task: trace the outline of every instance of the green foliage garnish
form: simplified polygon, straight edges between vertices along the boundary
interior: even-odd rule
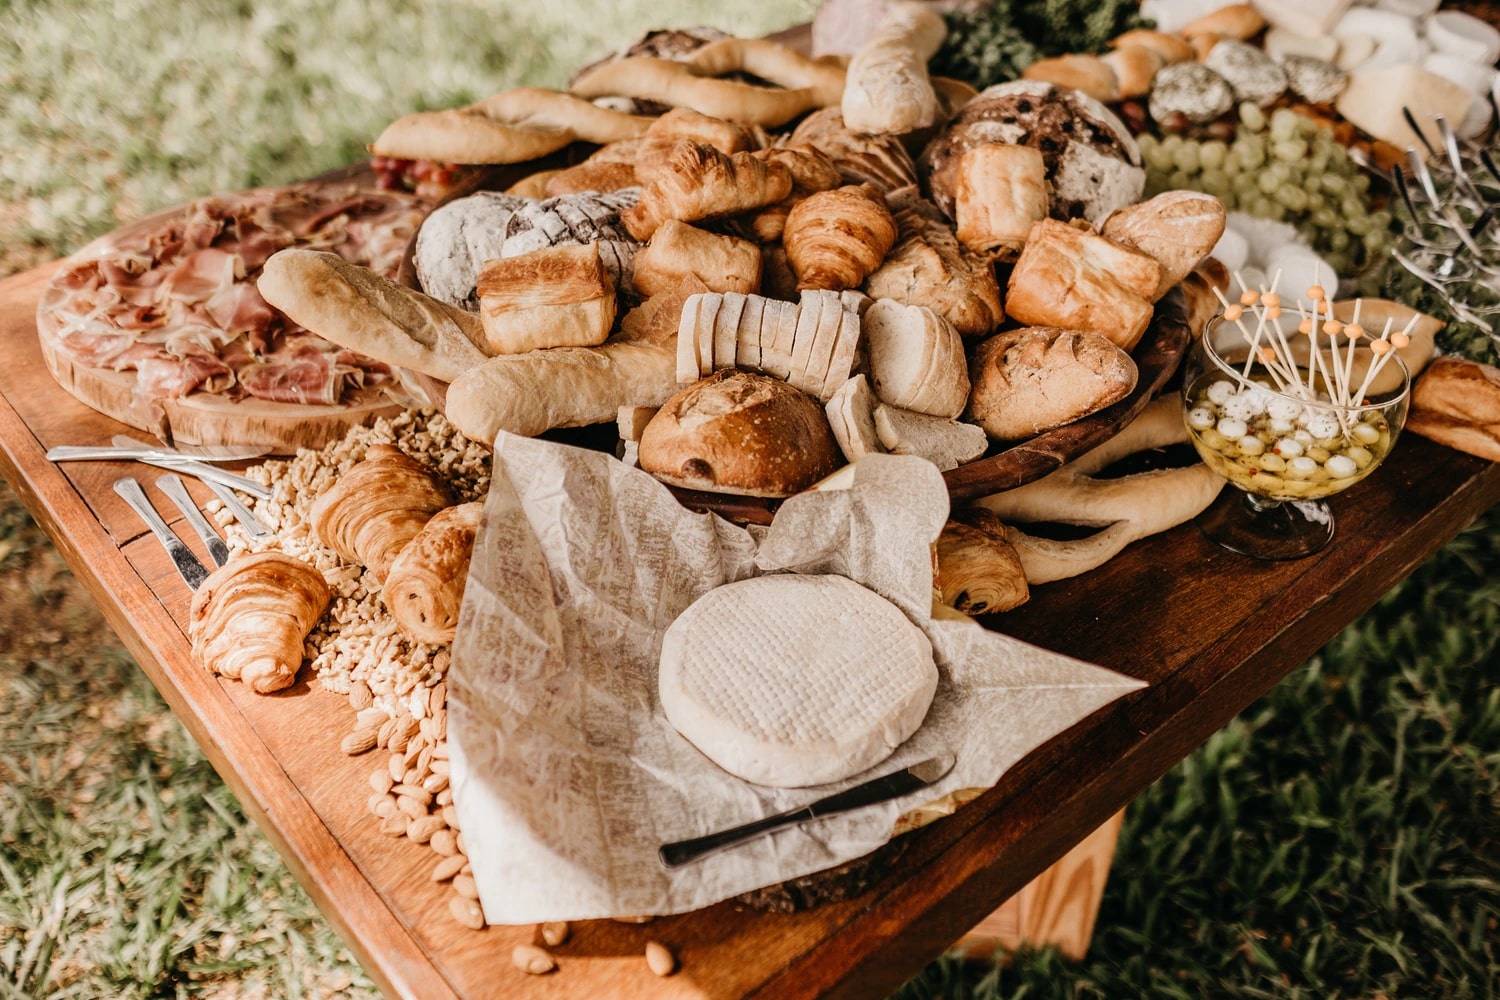
[[[1037,59],[1071,53],[1098,53],[1107,50],[1109,40],[1132,28],[1154,26],[1154,22],[1140,16],[1138,3],[1133,0],[997,0],[990,4],[957,10],[945,15],[949,30],[943,46],[929,65],[934,74],[963,80],[981,89],[1017,77]]]

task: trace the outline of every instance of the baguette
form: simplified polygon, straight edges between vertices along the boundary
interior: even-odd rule
[[[849,128],[859,133],[905,133],[936,124],[942,110],[928,73],[927,63],[941,46],[947,30],[941,15],[921,4],[906,2],[892,5],[875,34],[854,54],[847,71],[841,102],[842,117]]]
[[[469,439],[492,444],[501,431],[532,437],[552,428],[582,426],[615,420],[621,406],[660,406],[677,390],[676,373],[677,341],[671,340],[659,345],[615,341],[596,348],[557,348],[491,358],[456,378],[446,392],[446,416]]]
[[[442,381],[451,381],[490,357],[480,317],[389,280],[329,252],[286,248],[268,259],[257,284],[263,298],[295,322],[338,345],[396,367],[409,369]]]

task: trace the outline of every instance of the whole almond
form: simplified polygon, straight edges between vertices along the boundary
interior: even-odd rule
[[[397,796],[396,801],[396,806],[399,812],[411,820],[419,819],[428,815],[427,807],[419,801],[408,796]]]
[[[380,810],[385,803],[389,802],[391,808],[394,809],[395,803],[388,794],[374,793],[367,800],[367,811],[375,815],[380,815]]]
[[[444,807],[450,806],[453,801],[453,795],[451,786],[440,791],[435,795],[435,800],[439,806]]]
[[[447,760],[449,756],[448,746],[445,740],[443,741],[434,741],[434,757],[438,759]]]
[[[472,875],[460,874],[453,879],[453,887],[461,896],[476,900],[479,896],[476,883]]]
[[[436,710],[428,721],[432,727],[432,735],[435,741],[443,741],[446,737],[446,720],[447,716],[446,709]]]
[[[448,826],[456,831],[460,830],[456,808],[450,804],[442,806],[441,815]]]
[[[451,896],[449,904],[450,912],[458,922],[472,929],[479,930],[485,926],[485,922],[482,909],[476,901],[457,896]]]
[[[455,854],[454,855],[442,858],[433,869],[432,880],[436,882],[447,881],[458,874],[467,860],[464,856]]]
[[[406,817],[397,814],[383,820],[379,828],[382,833],[391,836],[403,836],[406,831],[409,821]]]
[[[403,754],[403,759],[407,771],[415,770],[421,773],[426,773],[421,764],[421,756],[423,752],[421,748],[414,745],[414,741],[408,743],[404,749]]]
[[[462,831],[458,831],[456,837],[456,841],[458,848],[461,853],[467,854],[465,843]]]
[[[538,947],[531,945],[518,945],[513,949],[512,958],[513,964],[522,971],[534,975],[546,974],[556,969],[556,962],[548,952]]]
[[[391,790],[394,782],[387,770],[382,769],[371,772],[369,779],[370,785],[375,792],[383,795]]]
[[[429,845],[437,853],[445,857],[457,856],[458,852],[456,840],[456,834],[445,826],[434,833],[429,841]]]
[[[404,753],[408,745],[408,738],[404,731],[399,724],[395,724],[388,742],[389,747],[394,751]]]
[[[450,763],[445,759],[434,759],[431,763],[430,768],[433,773],[450,774]]]
[[[448,774],[434,773],[427,776],[423,781],[421,787],[430,793],[435,794],[441,791],[448,786],[449,778]]]
[[[447,692],[446,683],[441,681],[428,691],[427,704],[429,714],[434,714],[440,709],[446,709],[446,696]]]
[[[382,801],[377,805],[373,811],[375,815],[382,819],[387,819],[400,813],[398,805],[398,800],[391,796],[387,795],[382,797]]]
[[[381,747],[390,747],[391,741],[396,729],[396,724],[394,719],[387,719],[385,722],[381,723],[378,729],[378,742]]]
[[[436,831],[445,828],[441,816],[431,815],[426,815],[412,820],[406,831],[408,838],[417,843],[426,843]]]
[[[392,793],[417,800],[425,808],[432,802],[432,793],[419,785],[410,785],[402,783],[393,785],[391,789]]]
[[[373,705],[373,694],[367,683],[362,680],[356,680],[351,683],[348,696],[351,707],[357,712],[365,710]]]
[[[402,773],[401,783],[413,786],[419,786],[424,775],[415,767],[410,767]]]
[[[415,767],[424,774],[431,773],[435,762],[430,743],[419,734],[413,742],[421,741],[422,748],[415,761]]]
[[[400,723],[400,729],[404,736],[404,739],[408,741],[420,734],[420,721],[412,716],[408,715],[403,717]]]
[[[553,921],[540,924],[540,934],[544,942],[550,947],[556,947],[565,942],[569,935],[570,927],[567,921]]]
[[[352,756],[359,755],[374,749],[378,740],[377,730],[365,728],[367,729],[357,729],[345,736],[340,743],[340,748],[343,753]]]
[[[359,711],[356,716],[356,728],[378,728],[389,720],[390,716],[381,708],[371,706]]]
[[[388,760],[388,770],[394,782],[399,783],[404,775],[406,770],[402,755],[398,754],[391,754]]]
[[[648,941],[645,947],[645,956],[647,964],[651,971],[658,976],[664,977],[672,974],[676,969],[676,959],[667,947],[656,941]]]

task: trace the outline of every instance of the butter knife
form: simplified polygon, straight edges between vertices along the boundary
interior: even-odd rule
[[[212,560],[216,566],[222,566],[228,561],[228,547],[201,512],[180,477],[173,473],[168,473],[156,478],[156,484],[175,505],[205,544]]]
[[[132,460],[156,467],[191,475],[207,483],[218,482],[262,499],[270,499],[270,489],[247,477],[195,460],[174,456],[158,450],[141,450],[113,447],[58,446],[48,450],[45,457],[53,462],[109,460],[119,461]]]
[[[806,805],[732,828],[690,839],[663,845],[658,852],[661,864],[668,869],[679,868],[710,853],[784,827],[886,801],[909,793],[938,781],[950,771],[956,761],[954,755],[940,755],[923,761],[905,769],[875,778],[849,789],[823,798]]]
[[[114,482],[114,489],[142,519],[168,552],[181,576],[191,589],[196,590],[208,576],[207,570],[189,549],[161,518],[149,501],[139,483],[133,477],[124,477]]]
[[[262,538],[270,536],[274,533],[255,516],[229,487],[213,481],[207,481],[207,484],[225,506],[253,538]]]

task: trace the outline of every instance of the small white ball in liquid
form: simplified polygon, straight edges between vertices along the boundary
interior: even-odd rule
[[[1354,460],[1344,455],[1333,455],[1327,461],[1325,467],[1328,473],[1335,478],[1345,478],[1353,475],[1358,471],[1359,467]]]
[[[1267,413],[1268,407],[1275,397],[1271,393],[1261,388],[1257,387],[1242,391],[1241,395],[1247,402],[1251,408],[1251,416],[1258,416]]]
[[[1286,461],[1280,456],[1274,453],[1267,453],[1260,456],[1260,466],[1263,471],[1271,473],[1281,473],[1286,467]]]
[[[1208,388],[1206,394],[1212,403],[1221,406],[1237,393],[1235,387],[1229,380],[1220,380],[1211,384]]]
[[[1210,408],[1200,406],[1188,411],[1188,423],[1196,429],[1203,430],[1214,426],[1217,421],[1214,411]]]
[[[1327,439],[1335,437],[1339,431],[1339,424],[1337,418],[1334,414],[1322,411],[1311,411],[1306,424],[1307,431],[1316,439]]]
[[[1303,406],[1294,400],[1279,396],[1272,396],[1267,405],[1267,413],[1273,420],[1286,421],[1295,421],[1303,413]]]
[[[1287,475],[1292,478],[1305,479],[1310,477],[1316,473],[1318,468],[1317,462],[1311,458],[1304,456],[1300,456],[1290,460],[1287,465]]]
[[[1293,438],[1305,447],[1312,445],[1315,440],[1315,436],[1305,429],[1299,429],[1294,432]]]
[[[1362,444],[1367,445],[1376,443],[1380,438],[1380,430],[1369,423],[1359,423],[1352,430],[1352,434],[1355,439]]]
[[[1225,417],[1218,422],[1217,429],[1220,434],[1229,439],[1237,439],[1246,435],[1248,431],[1245,421],[1231,417]]]
[[[1357,445],[1348,448],[1343,452],[1343,456],[1354,462],[1357,467],[1362,469],[1368,466],[1373,460],[1373,455],[1369,450]]]
[[[1294,438],[1283,438],[1276,443],[1274,450],[1285,458],[1290,459],[1303,455],[1304,450],[1303,445]]]
[[[1285,436],[1291,434],[1295,429],[1295,424],[1288,420],[1272,418],[1269,423],[1269,429],[1275,434],[1279,436]]]
[[[1220,411],[1225,416],[1246,422],[1256,415],[1251,401],[1246,394],[1240,394],[1227,399],[1220,407]]]
[[[1242,455],[1251,456],[1260,456],[1264,451],[1265,447],[1264,442],[1254,435],[1247,434],[1238,440],[1237,445]]]

